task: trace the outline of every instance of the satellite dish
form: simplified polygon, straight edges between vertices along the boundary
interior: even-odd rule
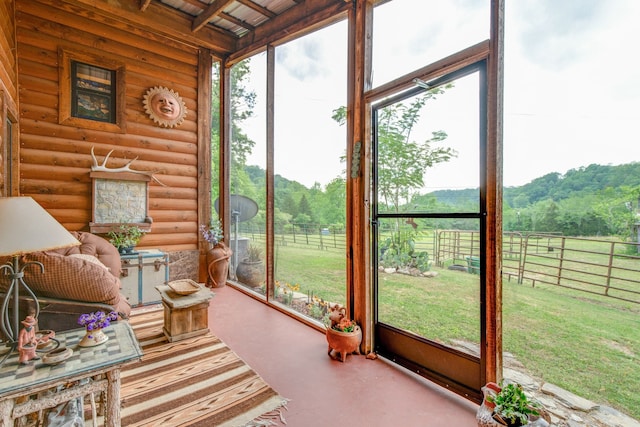
[[[235,278],[235,272],[237,268],[239,252],[239,222],[247,221],[253,218],[258,212],[258,206],[256,202],[247,197],[239,195],[230,195],[229,201],[232,223],[235,224],[234,230],[232,262],[232,274]],[[219,198],[214,201],[214,207],[219,216]]]
[[[230,211],[233,222],[243,222],[252,219],[258,212],[258,206],[256,202],[246,196],[238,195],[230,195],[229,199]],[[219,198],[215,200],[214,205],[216,211],[219,216]]]

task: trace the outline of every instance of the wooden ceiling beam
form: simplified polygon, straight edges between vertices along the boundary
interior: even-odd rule
[[[248,30],[249,31],[254,31],[256,27],[250,24],[231,15],[224,12],[221,12],[218,16],[222,19],[224,19],[234,24],[244,28]]]
[[[192,26],[192,32],[196,32],[202,28],[212,19],[226,8],[226,7],[235,0],[216,0],[212,3],[198,15],[198,16],[194,18]]]
[[[238,40],[236,51],[228,57],[230,65],[264,49],[268,45],[276,42],[282,43],[295,37],[299,34],[313,31],[324,25],[345,18],[348,10],[353,7],[352,3],[341,0],[315,0],[313,1],[305,1],[290,8],[281,14],[261,25],[256,27],[255,31],[249,33]]]
[[[259,5],[249,0],[235,0],[242,4],[263,15],[271,19],[276,18],[274,17],[279,16],[275,13],[266,8]]]

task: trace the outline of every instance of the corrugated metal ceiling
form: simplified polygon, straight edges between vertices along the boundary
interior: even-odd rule
[[[206,25],[215,27],[236,37],[241,38],[273,18],[302,2],[302,0],[153,0],[192,16],[196,27]]]

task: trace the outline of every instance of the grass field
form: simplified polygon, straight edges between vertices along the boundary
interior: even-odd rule
[[[640,386],[640,305],[543,284],[534,286],[505,280],[503,284],[503,351],[512,353],[531,375],[557,385],[587,399],[614,407],[639,420],[640,410],[636,393]],[[459,340],[478,344],[479,340],[479,304],[477,275],[434,267],[439,274],[436,278],[413,277],[396,274],[380,274],[380,318],[440,342],[449,344]],[[300,247],[282,246],[276,250],[276,279],[282,283],[299,284],[301,292],[314,294],[330,301],[344,302],[346,289],[345,258],[343,251],[331,251]]]

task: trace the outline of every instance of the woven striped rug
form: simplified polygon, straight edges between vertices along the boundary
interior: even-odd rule
[[[125,366],[121,372],[122,426],[221,426],[270,426],[286,424],[281,411],[286,408],[287,399],[280,396],[251,368],[218,338],[209,333],[205,335],[171,343],[166,340],[162,331],[163,321],[162,309],[132,315],[130,321],[144,353],[141,362]]]

